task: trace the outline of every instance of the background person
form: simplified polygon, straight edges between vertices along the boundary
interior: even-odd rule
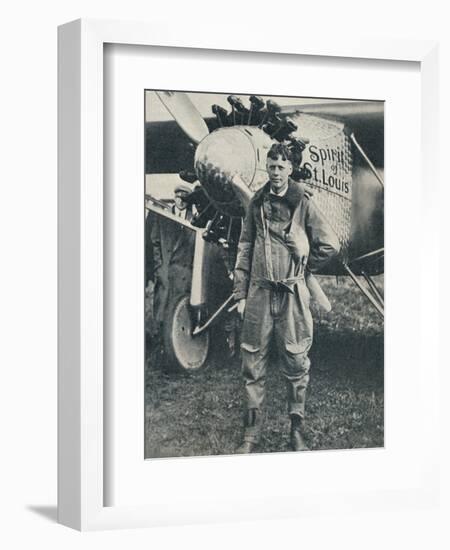
[[[160,335],[167,315],[170,302],[189,292],[190,288],[195,236],[193,231],[169,218],[151,211],[147,215],[145,230],[146,250],[146,284],[151,280],[154,282],[153,301],[153,324],[155,328],[154,332]],[[174,203],[170,208],[171,213],[187,221],[191,221],[193,214],[192,205],[185,200],[193,191],[193,187],[180,182],[174,189]]]
[[[172,208],[172,213],[179,217],[188,221],[191,221],[193,214],[193,205],[185,200],[193,191],[192,187],[186,184],[181,183],[176,186],[175,191],[174,200],[174,204]]]

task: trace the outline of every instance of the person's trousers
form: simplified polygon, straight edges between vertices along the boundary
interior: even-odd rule
[[[272,346],[276,346],[276,359],[286,383],[287,391],[288,414],[304,418],[306,392],[309,380],[310,361],[308,355],[312,342],[312,320],[308,304],[301,303],[301,298],[277,291],[271,291],[264,296],[269,300],[267,304],[260,302],[260,317],[257,323],[246,331],[244,322],[243,340],[241,345],[242,357],[242,370],[246,400],[245,427],[244,440],[256,442],[259,438],[262,419],[262,413],[266,392],[266,375],[270,356],[275,356],[271,351]],[[296,302],[300,298],[300,305]],[[245,338],[246,333],[249,337]]]

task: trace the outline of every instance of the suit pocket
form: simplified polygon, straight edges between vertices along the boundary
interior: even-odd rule
[[[299,343],[286,343],[285,345],[286,349],[290,354],[295,355],[307,353],[312,343],[312,339],[310,338],[305,338]]]
[[[241,349],[250,353],[255,353],[259,351],[259,346],[252,345],[245,342],[242,342],[241,345]]]
[[[244,320],[243,325],[241,336],[241,349],[248,352],[255,353],[260,350],[260,337],[261,329],[260,322],[253,321],[246,317]]]

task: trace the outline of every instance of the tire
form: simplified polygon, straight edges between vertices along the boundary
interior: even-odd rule
[[[169,307],[163,329],[164,346],[168,365],[173,369],[189,374],[193,374],[203,369],[206,365],[210,347],[209,332],[207,331],[195,337],[192,336],[192,331],[194,327],[192,321],[189,295],[184,295],[172,303]]]

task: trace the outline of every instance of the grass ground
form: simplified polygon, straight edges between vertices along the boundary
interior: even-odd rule
[[[306,410],[307,417],[306,438],[311,450],[362,448],[383,446],[384,432],[384,362],[383,323],[376,312],[346,277],[341,278],[323,277],[320,282],[333,304],[333,311],[323,316],[316,312],[315,335],[311,355],[311,379],[308,391]],[[241,438],[243,392],[239,357],[229,359],[224,346],[217,345],[210,357],[207,368],[194,376],[166,372],[160,354],[156,348],[150,346],[146,368],[146,426],[145,457],[190,456],[232,454]],[[268,371],[264,430],[258,451],[263,452],[288,451],[289,422],[286,412],[286,396],[284,383],[275,356]],[[383,288],[383,276],[375,278],[379,288]]]

